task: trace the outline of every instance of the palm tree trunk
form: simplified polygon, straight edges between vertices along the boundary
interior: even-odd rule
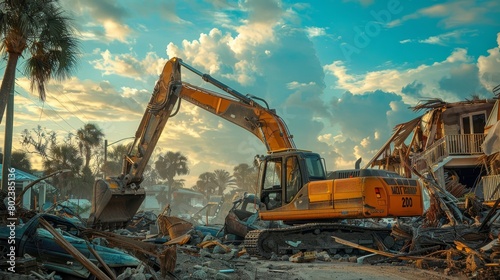
[[[85,150],[86,150],[85,159],[85,167],[88,168],[89,168],[91,157],[91,149],[90,147],[86,147]]]
[[[1,123],[10,94],[14,94],[14,89],[16,69],[17,64],[19,56],[19,54],[13,53],[9,53],[8,58],[6,69],[4,75],[0,89],[0,123]]]
[[[167,203],[171,205],[172,205],[173,186],[173,180],[171,180],[167,179],[168,188],[167,197]]]
[[[8,114],[6,124],[4,140],[4,153],[2,169],[2,175],[1,190],[8,191],[8,178],[11,161],[12,139],[13,130],[14,98],[14,88],[16,67],[19,55],[11,53],[9,53],[9,56],[1,87],[0,88],[0,124],[8,101],[9,104],[7,114]]]

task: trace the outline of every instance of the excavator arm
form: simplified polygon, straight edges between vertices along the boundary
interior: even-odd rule
[[[254,99],[260,100],[265,103],[263,99],[248,95],[246,96],[220,82],[207,74],[203,74],[180,60],[179,64],[196,74],[202,77],[204,81],[209,82],[232,96],[227,96],[187,83],[183,82],[180,94],[180,98],[185,100],[229,121],[245,129],[260,139],[266,146],[268,152],[273,152],[281,150],[295,149],[295,145],[287,127],[284,121],[276,114],[275,110],[264,107],[254,101]]]
[[[244,95],[206,74],[201,73],[178,58],[172,58],[166,63],[152,94],[146,110],[136,132],[134,141],[123,161],[122,174],[117,177],[111,177],[95,181],[91,215],[88,221],[88,225],[95,228],[118,228],[126,226],[138,210],[145,197],[144,189],[140,187],[143,177],[143,173],[169,118],[176,115],[180,107],[182,99],[225,119],[249,131],[261,140],[270,152],[295,149],[295,145],[286,125],[280,117],[273,110],[264,107],[253,100],[257,97]],[[183,82],[181,78],[181,70],[182,66],[200,76],[205,81],[215,86],[229,94],[225,95]]]

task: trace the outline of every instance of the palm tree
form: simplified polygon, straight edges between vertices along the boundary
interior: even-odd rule
[[[102,141],[104,136],[102,132],[96,124],[88,123],[82,128],[77,131],[77,137],[79,141],[78,145],[79,145],[80,154],[84,154],[85,159],[85,163],[84,167],[89,169],[89,166],[92,154],[92,148],[98,147]]]
[[[235,185],[235,180],[234,178],[228,171],[219,169],[214,171],[215,179],[214,183],[217,187],[218,191],[218,195],[223,195],[223,193],[227,186],[234,185]]]
[[[44,159],[42,163],[46,173],[49,174],[59,170],[68,169],[72,171],[65,173],[53,178],[54,186],[58,187],[64,194],[68,194],[78,190],[78,180],[76,179],[83,164],[83,160],[79,155],[78,150],[74,146],[67,144],[63,144],[59,145],[53,145],[50,149],[50,153],[48,157]]]
[[[172,195],[173,189],[177,187],[178,185],[175,180],[174,177],[178,175],[185,175],[189,173],[189,170],[187,162],[187,158],[179,152],[173,152],[169,151],[163,155],[164,156],[160,155],[155,163],[155,168],[158,172],[161,178],[165,179],[169,187],[168,194],[168,201],[171,202]]]
[[[208,200],[209,196],[215,193],[217,187],[215,184],[215,173],[211,172],[205,172],[201,174],[200,174],[197,181],[195,186],[192,188],[196,191],[200,192],[204,194],[206,199]]]
[[[131,145],[117,144],[108,152],[106,161],[101,167],[101,171],[108,175],[114,176],[118,176],[120,173],[122,168],[123,160],[124,156],[128,154],[129,149]],[[145,173],[148,172],[146,168]]]
[[[256,168],[253,166],[248,165],[248,164],[243,163],[233,168],[233,176],[235,179],[236,185],[243,191],[254,193],[256,192],[255,188],[255,184],[257,179]]]
[[[31,90],[36,89],[41,100],[45,100],[45,83],[52,78],[61,80],[69,77],[75,68],[79,51],[79,42],[76,36],[69,17],[63,15],[63,10],[59,7],[58,0],[2,0],[0,4],[0,50],[7,59],[7,64],[0,89],[0,124],[4,113],[9,95],[13,93],[17,62],[21,56],[26,57],[25,75],[31,79]],[[24,55],[27,51],[28,55]]]
[[[9,110],[5,129],[4,162],[2,170],[2,188],[7,189],[7,175],[10,166],[12,143],[14,89],[16,77],[16,68],[20,57],[26,58],[25,64],[24,75],[30,79],[32,92],[35,88],[41,100],[45,100],[45,83],[52,78],[61,80],[67,78],[75,68],[79,49],[78,40],[74,34],[74,29],[69,18],[63,15],[63,11],[59,6],[57,0],[0,0],[0,53],[8,60],[0,88],[0,124],[3,117],[8,102]]]
[[[31,170],[31,163],[30,161],[27,153],[23,151],[16,151],[11,154],[11,158],[12,166],[18,169],[22,170],[26,172],[30,172]]]

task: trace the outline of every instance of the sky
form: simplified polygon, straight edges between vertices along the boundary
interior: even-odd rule
[[[368,162],[390,137],[395,125],[411,120],[420,114],[409,109],[423,99],[438,98],[450,103],[472,98],[473,94],[482,98],[493,98],[492,88],[500,83],[500,19],[500,2],[493,0],[420,1],[378,0],[299,1],[277,0],[163,0],[74,0],[60,2],[77,27],[82,52],[77,69],[71,78],[62,82],[54,81],[47,84],[47,102],[41,102],[36,93],[29,92],[29,80],[18,72],[16,87],[13,150],[24,150],[20,144],[22,131],[40,126],[56,132],[62,137],[75,132],[87,123],[98,124],[109,143],[128,137],[134,136],[161,70],[168,59],[178,57],[200,71],[208,74],[240,92],[264,98],[286,122],[298,148],[316,152],[324,156],[328,171],[353,168],[357,159],[362,158],[361,166]],[[184,101],[178,115],[169,120],[159,141],[154,156],[170,151],[180,152],[188,158],[190,174],[176,179],[184,179],[186,188],[193,186],[201,173],[224,169],[230,172],[240,163],[252,164],[255,155],[266,153],[265,146],[249,132]],[[183,71],[183,81],[209,89],[214,89],[198,77]],[[2,144],[5,127],[4,121],[0,126],[0,140]],[[41,159],[33,158],[33,165],[38,167]],[[0,70],[5,69],[5,61],[0,61]]]

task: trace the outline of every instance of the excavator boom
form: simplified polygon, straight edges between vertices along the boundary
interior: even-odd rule
[[[295,145],[286,125],[283,121],[274,111],[264,107],[254,101],[255,97],[246,96],[206,74],[200,72],[177,58],[172,58],[165,65],[154,90],[145,112],[136,132],[134,141],[123,161],[121,175],[98,180],[94,183],[94,190],[91,215],[88,221],[89,226],[101,228],[118,228],[123,227],[130,221],[137,211],[145,198],[144,189],[140,187],[143,177],[143,173],[169,118],[176,115],[181,105],[181,99],[188,101],[249,131],[261,140],[270,152],[289,149],[295,149]],[[205,81],[219,88],[229,94],[228,96],[183,82],[181,78],[181,70],[182,66],[200,76]]]
[[[196,105],[241,127],[258,137],[266,146],[267,150],[271,152],[287,149],[295,149],[295,145],[286,125],[282,120],[274,111],[266,109],[258,104],[253,102],[249,104],[240,100],[235,100],[211,91],[183,82],[180,96],[184,100]]]

